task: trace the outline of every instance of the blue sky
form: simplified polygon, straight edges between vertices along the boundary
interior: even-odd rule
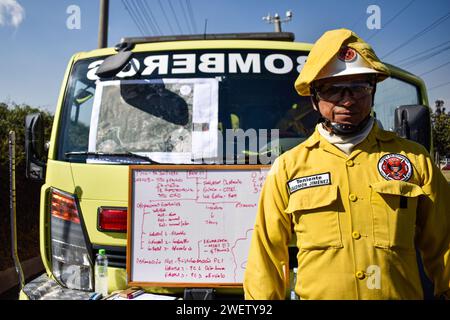
[[[327,30],[344,27],[350,28],[372,45],[376,52],[384,61],[395,64],[408,62],[407,58],[419,53],[426,55],[428,49],[432,53],[450,46],[450,0],[401,0],[397,1],[381,0],[347,0],[343,1],[323,0],[138,0],[146,1],[162,34],[186,34],[193,29],[192,23],[188,23],[179,4],[190,4],[197,32],[203,32],[207,18],[207,33],[258,32],[273,32],[274,26],[262,20],[263,15],[279,13],[283,18],[287,10],[293,10],[293,20],[282,25],[283,30],[295,33],[296,41],[313,43]],[[25,103],[54,112],[66,65],[72,54],[79,51],[88,51],[97,48],[99,0],[0,0],[0,102]],[[446,50],[420,63],[406,65],[405,69],[417,75],[421,75],[427,86],[431,106],[437,98],[443,100],[450,111],[450,48]],[[120,41],[121,37],[142,35],[127,11],[122,0],[110,0],[109,47]],[[365,22],[371,15],[365,11],[371,5],[377,5],[381,11],[381,30],[369,30]],[[67,12],[70,5],[76,5],[80,10],[80,29],[69,29],[66,24],[72,14]],[[393,53],[389,53],[410,39],[414,39]],[[168,17],[168,24],[161,8],[160,3]],[[412,38],[427,28],[421,37]],[[173,7],[178,23],[175,19],[169,4]],[[126,0],[128,4],[136,0]]]

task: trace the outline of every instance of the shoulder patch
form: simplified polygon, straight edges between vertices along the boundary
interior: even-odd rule
[[[290,195],[291,194],[299,190],[308,188],[321,186],[324,185],[331,185],[331,176],[330,172],[326,172],[328,173],[323,173],[315,175],[307,176],[298,178],[291,180],[287,183],[289,191]]]
[[[387,180],[395,180],[408,181],[412,174],[412,166],[410,160],[406,156],[399,154],[387,154],[380,158],[378,165],[378,170],[381,176],[382,176]]]

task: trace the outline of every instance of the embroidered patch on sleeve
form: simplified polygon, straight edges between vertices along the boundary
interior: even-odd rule
[[[297,178],[288,182],[288,187],[290,194],[291,194],[299,190],[308,188],[321,186],[324,185],[331,185],[331,175],[328,171],[328,173],[325,173],[298,178]]]

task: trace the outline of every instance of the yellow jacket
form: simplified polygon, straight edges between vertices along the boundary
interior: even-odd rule
[[[450,286],[449,246],[450,234],[450,187],[423,147],[413,142],[399,138],[393,133],[382,130],[375,125],[365,140],[354,148],[349,156],[325,140],[317,131],[303,143],[280,156],[273,165],[267,177],[261,196],[244,279],[245,299],[284,299],[289,276],[288,245],[294,231],[298,250],[298,275],[295,290],[301,299],[422,299],[423,295],[415,253],[415,245],[420,249],[427,274],[435,285],[435,295],[447,292]],[[390,160],[402,161],[402,167],[395,178],[395,170],[387,165]]]

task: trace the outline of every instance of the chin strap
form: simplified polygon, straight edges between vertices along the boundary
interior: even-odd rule
[[[366,118],[357,125],[343,124],[332,122],[331,121],[327,119],[323,119],[322,123],[323,123],[324,127],[330,131],[331,132],[337,135],[342,135],[342,136],[354,134],[360,132],[366,125],[369,121],[370,120],[370,116],[369,114]]]

